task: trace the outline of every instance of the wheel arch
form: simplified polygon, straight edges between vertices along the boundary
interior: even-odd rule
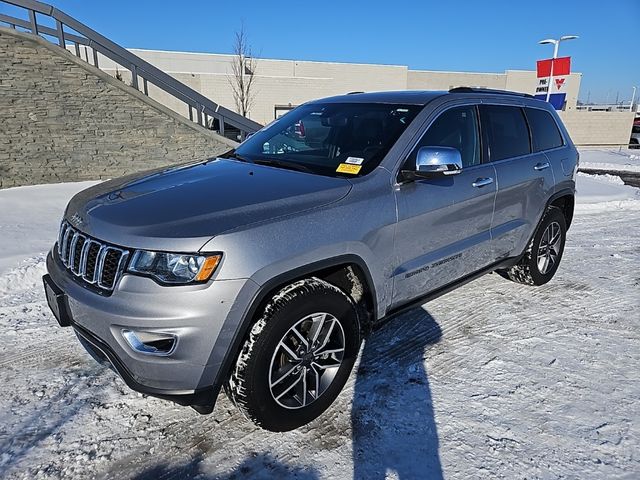
[[[568,230],[571,224],[574,215],[575,199],[575,193],[571,190],[567,189],[555,193],[547,202],[546,208],[554,207],[559,208],[564,215],[567,229]]]
[[[361,331],[368,331],[377,316],[377,303],[375,286],[370,271],[361,257],[351,254],[346,254],[312,263],[281,273],[259,287],[243,317],[228,348],[214,383],[217,386],[222,386],[226,381],[255,320],[256,315],[280,289],[296,281],[312,276],[317,277],[334,285],[339,288],[353,300],[358,310],[358,316]],[[354,291],[360,290],[361,299],[354,298]]]

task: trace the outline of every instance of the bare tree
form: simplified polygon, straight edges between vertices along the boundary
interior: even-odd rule
[[[247,116],[255,100],[256,91],[255,93],[254,82],[258,63],[257,59],[252,54],[251,48],[248,42],[248,38],[243,23],[240,30],[235,33],[235,39],[233,47],[233,53],[235,57],[232,64],[232,75],[228,78],[232,91],[237,111],[240,115]]]

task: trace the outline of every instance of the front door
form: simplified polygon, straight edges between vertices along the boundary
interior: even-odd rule
[[[462,173],[433,179],[420,179],[398,186],[396,193],[398,220],[395,239],[396,266],[394,272],[393,306],[398,306],[474,272],[493,262],[491,239],[491,224],[497,185],[493,164],[482,164],[477,110],[476,106],[458,106],[446,110],[433,122],[407,159],[407,168],[414,168],[417,149],[426,146],[444,146],[456,148],[460,151],[463,163]]]

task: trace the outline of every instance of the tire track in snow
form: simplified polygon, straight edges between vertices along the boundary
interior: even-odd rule
[[[85,388],[89,384],[102,390],[108,383],[108,379],[99,374],[105,368],[97,365],[91,367],[84,376],[75,377],[71,382],[62,385],[52,396],[43,400],[44,405],[39,405],[16,425],[12,425],[13,432],[4,432],[0,440],[0,452],[5,453],[0,464],[0,476],[7,475],[18,468],[23,457],[27,455],[30,450],[46,440],[74,418],[79,411],[87,407],[88,403],[81,400],[81,397],[91,397],[96,391]]]
[[[3,321],[7,327],[15,326],[16,332],[12,337],[19,337],[24,329],[32,330],[42,326],[43,321],[51,322],[45,327],[49,330],[44,338],[38,339],[37,343],[30,343],[26,345],[20,345],[21,351],[0,356],[0,367],[14,366],[22,368],[37,366],[52,360],[69,360],[77,356],[76,351],[72,347],[77,343],[74,335],[66,335],[57,325],[45,302],[30,302],[25,304],[10,306],[0,306],[0,313],[2,317],[7,317],[7,321]],[[34,320],[33,312],[38,314],[37,320]]]
[[[611,295],[613,288],[607,289],[594,289],[587,285],[583,285],[576,288],[567,288],[568,284],[558,285],[558,280],[564,281],[562,272],[559,272],[557,279],[545,286],[537,289],[533,289],[529,297],[530,301],[547,303],[551,308],[543,314],[530,314],[529,310],[535,313],[536,309],[529,309],[526,304],[520,306],[525,315],[524,321],[526,325],[544,330],[532,336],[533,340],[543,338],[549,327],[558,328],[557,324],[558,320],[570,320],[569,326],[578,320],[575,314],[576,305],[584,304],[585,297],[589,298],[590,315],[598,317],[605,315],[615,316],[626,310],[632,312],[637,306],[637,301],[630,297],[623,297],[619,295]],[[568,458],[559,461],[556,458],[554,466],[547,466],[545,470],[554,472],[555,475],[562,476],[559,472],[571,472],[575,467],[575,459]],[[526,384],[521,384],[518,390],[519,395],[526,395],[533,399],[545,400],[545,392],[538,388],[533,388]],[[506,287],[518,290],[508,297],[512,300],[507,302],[507,307],[512,307],[516,304],[522,304],[516,300],[523,297],[525,287],[515,286]],[[481,369],[476,371],[474,376],[456,375],[470,386],[481,381],[484,375]],[[558,450],[566,446],[566,439],[551,437]],[[617,275],[616,280],[620,283],[630,282],[632,275]],[[593,447],[584,437],[578,440],[586,452]],[[488,291],[487,304],[497,304],[494,292]],[[487,326],[493,331],[500,332],[500,326],[495,324]],[[495,347],[492,352],[500,354],[500,347]],[[526,470],[528,463],[517,462]],[[463,308],[474,308],[465,302]],[[434,368],[429,368],[430,373],[434,372]],[[576,330],[581,326],[578,322]],[[572,330],[564,328],[566,332]],[[602,327],[598,326],[601,332]]]
[[[62,340],[58,339],[50,339],[39,342],[37,347],[28,346],[26,352],[17,353],[4,357],[0,360],[0,367],[11,366],[18,368],[35,367],[41,365],[46,362],[48,363],[54,360],[61,363],[68,363],[78,359],[78,353],[76,349],[72,352],[60,351],[66,347],[74,347],[77,342],[74,338],[76,337]]]

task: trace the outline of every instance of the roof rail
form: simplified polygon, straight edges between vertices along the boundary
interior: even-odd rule
[[[215,129],[219,134],[237,140],[237,133],[240,132],[240,139],[244,139],[246,135],[260,129],[262,125],[220,105],[134,54],[51,5],[34,0],[0,0],[0,5],[9,4],[24,9],[28,15],[28,20],[14,17],[10,15],[0,14],[0,25],[22,30],[35,35],[39,35],[66,50],[73,44],[76,56],[81,57],[80,46],[84,47],[86,61],[98,68],[98,52],[131,72],[131,86],[148,96],[148,82],[181,101],[188,107],[189,119],[206,128]],[[38,16],[50,18],[47,23],[38,23]],[[92,52],[94,62],[89,62],[89,56]],[[55,28],[48,26],[55,22]]]
[[[354,91],[346,93],[346,95],[350,95],[359,94],[366,93],[363,91]]]
[[[497,89],[476,88],[470,87],[456,87],[449,90],[450,93],[483,93],[492,94],[507,95],[525,97],[530,98],[534,98],[534,96],[529,94]]]

